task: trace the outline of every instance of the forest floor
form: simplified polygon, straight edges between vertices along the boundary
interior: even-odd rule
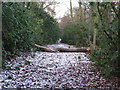
[[[112,82],[105,79],[96,68],[93,64],[95,62],[90,61],[87,57],[88,56],[86,53],[82,53],[74,52],[75,53],[69,52],[57,52],[53,53],[49,52],[34,52],[32,53],[25,53],[19,57],[14,58],[16,59],[11,59],[11,61],[7,62],[7,63],[6,67],[10,70],[5,70],[1,72],[0,77],[0,84],[1,88],[80,88],[84,89],[86,88],[90,88],[93,90],[97,88],[103,89],[107,89],[114,88],[112,89],[119,88],[120,90],[120,87],[117,87],[117,82]]]

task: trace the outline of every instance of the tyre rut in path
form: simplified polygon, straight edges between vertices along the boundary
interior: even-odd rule
[[[11,67],[12,70],[10,70],[2,71],[0,75],[0,85],[5,88],[19,88],[17,87],[24,88],[65,88],[87,88],[89,87],[94,88],[98,87],[96,88],[115,88],[116,84],[113,82],[107,82],[100,74],[95,67],[91,65],[92,61],[91,61],[85,56],[88,56],[84,53],[72,53],[66,52],[68,53],[62,52],[51,53],[49,52],[36,52],[26,56],[24,55],[15,59],[13,59],[9,62],[7,64],[8,67]]]

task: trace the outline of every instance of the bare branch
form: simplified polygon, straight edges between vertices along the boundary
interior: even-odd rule
[[[118,14],[116,9],[115,8],[114,4],[110,4],[112,9],[113,9],[114,12],[117,17],[118,18],[119,18],[119,14]]]

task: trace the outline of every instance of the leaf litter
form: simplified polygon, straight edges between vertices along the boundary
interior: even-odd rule
[[[88,59],[86,53],[82,53],[74,52],[75,53],[69,52],[58,52],[54,53],[48,52],[35,52],[30,55],[21,55],[21,57],[17,57],[16,59],[12,59],[6,66],[8,66],[12,68],[11,70],[5,70],[0,73],[0,88],[84,88],[82,89],[91,88],[109,89],[111,88],[116,89],[114,88],[119,88],[115,82],[110,82],[103,78],[99,71],[96,69],[97,68],[90,63],[94,63]],[[16,67],[18,68],[20,69],[16,69]],[[34,53],[34,57],[33,56]]]

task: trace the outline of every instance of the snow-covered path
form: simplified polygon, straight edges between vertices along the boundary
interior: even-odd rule
[[[84,53],[72,53],[66,52],[68,53],[62,52],[51,53],[49,52],[37,52],[24,56],[18,57],[15,59],[11,60],[11,62],[8,62],[7,67],[11,67],[12,70],[10,70],[2,71],[0,75],[0,85],[5,88],[19,88],[17,87],[24,88],[86,88],[90,87],[95,88],[107,88],[114,87],[115,84],[111,82],[107,82],[100,74],[95,67],[91,64],[92,62],[88,59],[86,54]]]

